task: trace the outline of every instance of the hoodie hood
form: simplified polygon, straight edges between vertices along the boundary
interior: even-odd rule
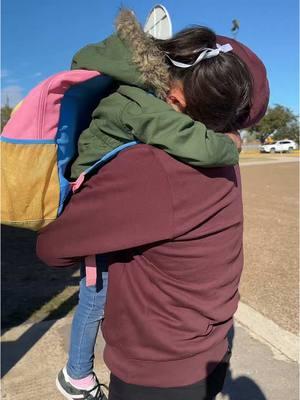
[[[88,45],[76,53],[72,61],[71,69],[82,69],[95,70],[111,76],[113,78],[127,84],[137,86],[143,89],[154,91],[157,96],[164,99],[169,89],[169,78],[168,67],[164,60],[164,54],[157,47],[154,40],[150,35],[146,34],[132,12],[128,10],[121,10],[116,21],[116,33],[105,40],[95,44]]]

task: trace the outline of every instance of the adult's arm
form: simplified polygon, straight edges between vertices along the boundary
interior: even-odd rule
[[[146,244],[168,239],[173,236],[173,214],[171,194],[166,174],[156,159],[151,146],[138,145],[134,148],[124,151],[102,168],[98,173],[85,183],[81,191],[72,196],[71,200],[62,214],[58,219],[40,231],[37,242],[37,256],[47,264],[53,266],[69,266],[79,261],[82,257],[132,248]]]

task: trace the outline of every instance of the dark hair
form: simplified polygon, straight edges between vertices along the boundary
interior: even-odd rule
[[[192,67],[186,68],[179,68],[174,66],[166,56],[166,60],[170,65],[170,71],[171,79],[177,79],[182,81],[187,107],[185,112],[195,120],[202,122],[210,129],[221,132],[235,131],[241,127],[243,123],[249,116],[251,106],[252,88],[252,78],[247,66],[237,55],[232,51],[225,53],[220,52],[218,56],[202,60]],[[196,26],[177,33],[173,38],[165,40],[157,40],[158,47],[172,59],[183,63],[192,64],[198,57],[203,48],[216,48],[216,36],[213,31],[205,27]]]

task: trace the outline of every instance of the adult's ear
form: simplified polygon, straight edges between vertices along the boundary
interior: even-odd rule
[[[167,96],[166,100],[168,104],[172,106],[175,110],[180,112],[184,112],[186,108],[186,101],[182,85],[180,82],[174,82]]]

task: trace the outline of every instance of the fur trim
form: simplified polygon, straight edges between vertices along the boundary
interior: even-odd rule
[[[122,9],[119,14],[116,21],[116,27],[117,33],[121,40],[126,41],[130,47],[133,55],[133,62],[137,67],[140,72],[144,84],[145,84],[154,90],[157,96],[164,99],[169,90],[169,85],[170,79],[168,69],[163,52],[158,49],[153,38],[144,32],[132,11],[126,9]]]

